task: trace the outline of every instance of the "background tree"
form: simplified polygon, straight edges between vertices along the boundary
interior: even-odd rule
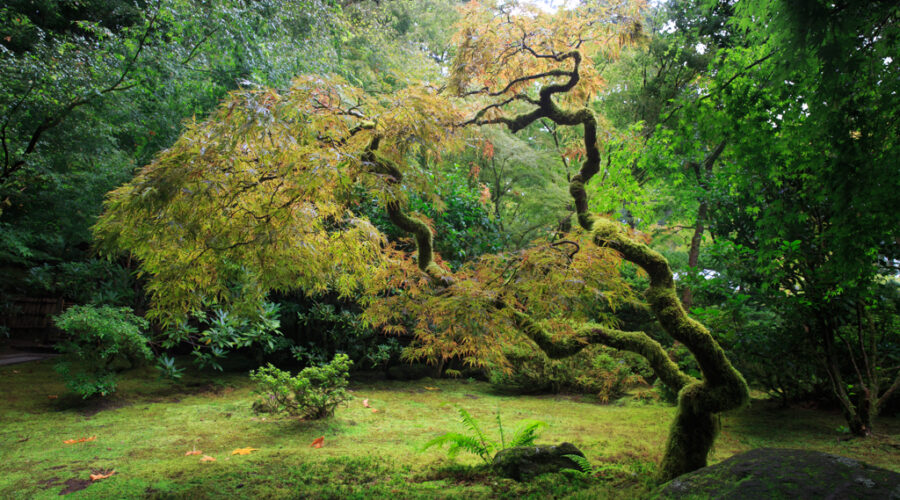
[[[897,7],[881,4],[845,4],[769,2],[739,11],[732,23],[763,50],[778,53],[763,64],[751,82],[735,75],[732,91],[723,94],[721,102],[743,140],[739,145],[739,160],[727,181],[740,193],[718,210],[718,231],[728,235],[728,254],[743,264],[745,282],[793,324],[793,334],[808,337],[825,357],[824,369],[853,434],[869,435],[873,418],[900,384],[900,375],[895,368],[898,329],[883,313],[896,307],[896,270],[898,221],[891,199],[897,188],[896,121],[897,91],[896,66],[889,54],[897,50]],[[764,14],[773,21],[762,30],[749,24],[748,18]],[[728,55],[734,61],[752,59],[749,49]]]

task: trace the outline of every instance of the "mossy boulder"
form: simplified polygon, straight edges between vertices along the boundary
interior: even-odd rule
[[[704,499],[708,498],[727,499],[796,499],[811,498],[834,499],[900,499],[900,474],[844,457],[806,450],[762,448],[736,455],[720,463],[681,476],[661,486],[654,497],[660,499]]]
[[[570,443],[565,442],[559,445],[538,445],[514,447],[502,450],[496,454],[493,460],[493,468],[498,475],[520,481],[527,481],[541,474],[554,472],[558,472],[565,468],[578,469],[578,464],[564,455],[576,455],[584,457],[583,453],[576,447]]]

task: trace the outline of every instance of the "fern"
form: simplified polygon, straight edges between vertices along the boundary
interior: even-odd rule
[[[472,431],[480,443],[483,449],[487,455],[491,455],[494,450],[498,448],[497,443],[488,439],[487,437],[480,428],[476,420],[464,409],[460,407],[457,407],[462,423]]]
[[[503,426],[499,411],[496,416],[500,438],[499,443],[488,438],[474,418],[464,408],[456,407],[459,414],[461,423],[471,431],[471,436],[459,433],[446,433],[427,442],[423,447],[423,451],[433,446],[443,447],[446,443],[450,445],[447,451],[449,457],[454,458],[461,450],[477,455],[487,464],[491,463],[495,452],[509,447],[533,445],[540,429],[546,426],[546,423],[533,420],[525,421],[509,442],[507,443]]]
[[[533,420],[525,421],[524,425],[517,431],[510,442],[509,447],[526,446],[533,445],[539,433],[539,430],[547,425],[545,422]]]
[[[578,465],[579,469],[565,468],[560,471],[564,473],[581,477],[593,476],[596,472],[596,468],[583,456],[572,454],[567,454],[563,456],[568,458]]]
[[[452,458],[458,455],[459,451],[466,451],[478,455],[486,462],[490,462],[490,450],[486,449],[478,440],[472,437],[457,433],[447,433],[433,439],[424,445],[423,450],[427,449],[433,446],[444,447],[442,446],[449,443],[448,456]]]

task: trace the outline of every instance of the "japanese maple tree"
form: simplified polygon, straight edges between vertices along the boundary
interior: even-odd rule
[[[341,79],[322,75],[300,77],[285,91],[264,90],[235,92],[206,122],[193,124],[181,139],[128,184],[112,193],[95,233],[110,251],[128,251],[140,261],[153,301],[152,316],[170,325],[196,310],[219,304],[249,311],[271,290],[364,291],[367,320],[390,333],[407,332],[417,339],[408,354],[436,362],[458,357],[476,365],[488,359],[503,363],[501,346],[527,338],[552,357],[569,356],[594,343],[642,354],[665,384],[679,392],[678,408],[659,471],[661,481],[704,466],[717,431],[717,414],[746,404],[748,387],[706,328],[686,315],[678,298],[669,264],[637,235],[590,212],[587,186],[601,169],[600,133],[604,122],[589,105],[605,85],[599,67],[616,57],[624,45],[641,42],[640,2],[589,2],[550,13],[516,2],[472,4],[463,7],[455,41],[458,51],[445,86],[419,81],[390,94],[368,94]],[[542,120],[581,130],[566,147],[584,161],[569,185],[579,228],[514,254],[486,256],[451,271],[433,250],[434,235],[428,220],[406,209],[410,192],[433,197],[435,177],[428,165],[466,144],[484,126],[503,126],[516,133]],[[651,280],[643,297],[665,330],[694,354],[703,376],[699,380],[681,371],[657,342],[643,332],[619,331],[614,316],[596,314],[599,304],[614,307],[632,294],[617,274],[621,258],[641,267]],[[362,194],[377,201],[392,222],[415,240],[415,256],[387,243],[380,233],[353,210]]]

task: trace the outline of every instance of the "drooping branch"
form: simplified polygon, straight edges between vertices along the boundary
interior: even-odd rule
[[[643,332],[627,332],[592,323],[582,325],[574,335],[555,337],[525,312],[514,310],[513,315],[518,328],[537,344],[548,357],[555,359],[571,356],[593,344],[602,344],[616,349],[629,351],[643,356],[666,385],[676,392],[687,385],[698,381],[684,373],[669,357],[660,344]]]
[[[418,267],[434,280],[445,282],[450,280],[449,275],[434,261],[433,248],[433,233],[426,223],[405,213],[401,208],[400,203],[394,199],[387,203],[386,209],[389,219],[399,228],[415,236],[418,255]],[[380,145],[381,137],[375,134],[362,157],[364,164],[368,164],[375,172],[385,176],[389,184],[399,184],[403,177],[402,172],[390,161],[378,155],[377,151]]]

